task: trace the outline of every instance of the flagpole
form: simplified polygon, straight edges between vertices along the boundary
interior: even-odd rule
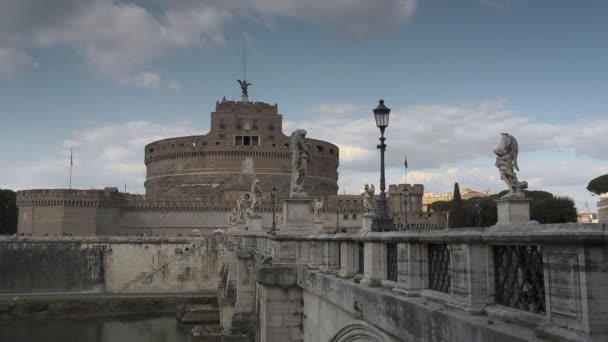
[[[408,155],[404,154],[404,177],[405,189],[404,210],[403,212],[404,216],[404,227],[408,227],[409,229],[408,220],[408,214],[407,216],[408,210],[408,192],[407,173],[408,165],[407,160],[407,156]]]
[[[70,156],[70,164],[69,181],[69,189],[72,189],[72,176],[73,158],[73,151],[71,147]]]

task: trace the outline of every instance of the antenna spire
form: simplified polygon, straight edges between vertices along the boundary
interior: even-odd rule
[[[244,45],[243,62],[243,80],[246,81],[246,63],[247,47],[247,43],[245,39],[244,41]]]
[[[247,103],[248,101],[248,87],[253,84],[247,82],[246,77],[246,46],[247,48],[246,40],[244,40],[243,53],[243,80],[237,80],[240,85],[242,92],[242,102]]]

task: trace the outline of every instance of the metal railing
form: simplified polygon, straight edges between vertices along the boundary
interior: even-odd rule
[[[363,242],[357,244],[358,262],[358,268],[357,273],[359,274],[363,274],[364,272],[364,254],[365,246]]]
[[[494,251],[495,281],[496,303],[502,305],[531,312],[544,314],[546,309],[545,302],[545,291],[542,254],[541,245],[497,245],[493,247]]]
[[[450,263],[450,252],[447,244],[428,244],[428,265],[429,285],[429,289],[450,294],[451,282],[449,271]]]
[[[387,271],[387,280],[396,281],[398,280],[398,272],[397,249],[397,243],[386,243]]]

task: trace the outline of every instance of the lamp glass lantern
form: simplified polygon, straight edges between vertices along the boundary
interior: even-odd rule
[[[383,132],[388,125],[389,123],[389,118],[391,109],[385,106],[384,104],[384,100],[380,100],[378,105],[373,111],[377,127]]]

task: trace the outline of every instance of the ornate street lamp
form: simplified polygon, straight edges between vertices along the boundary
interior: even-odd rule
[[[390,109],[384,105],[384,100],[381,99],[378,106],[373,111],[377,127],[381,130],[380,144],[376,146],[381,152],[381,164],[380,193],[377,200],[376,213],[372,223],[372,231],[380,231],[393,230],[394,228],[388,211],[385,190],[385,157],[384,157],[386,148],[384,132],[388,125],[389,121]]]
[[[277,188],[273,183],[271,191],[272,209],[272,224],[271,233],[272,235],[276,234],[276,202]]]

